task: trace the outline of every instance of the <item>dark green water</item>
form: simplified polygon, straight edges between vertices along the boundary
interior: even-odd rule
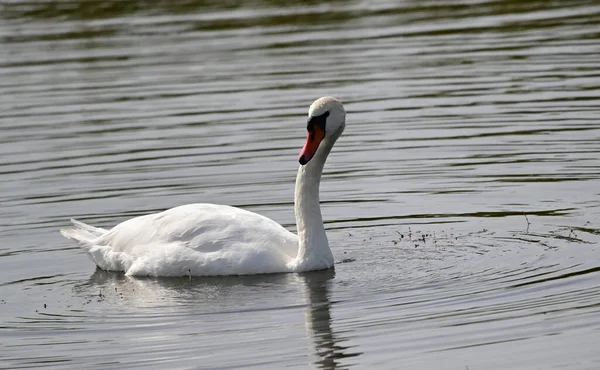
[[[0,368],[111,369],[355,368],[360,369],[600,369],[600,77],[600,4],[596,1],[440,1],[389,2],[243,1],[13,1],[0,3]],[[187,203],[212,202],[234,205],[267,215],[294,230],[293,194],[298,152],[304,140],[307,106],[322,94],[341,97],[348,111],[348,127],[328,160],[321,190],[323,214],[337,264],[334,272],[221,278],[143,279],[98,271],[81,250],[57,234],[71,216],[104,228],[135,216]]]

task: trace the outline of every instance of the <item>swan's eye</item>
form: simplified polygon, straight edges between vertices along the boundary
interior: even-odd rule
[[[307,125],[307,131],[312,132],[315,125],[316,126],[320,127],[325,133],[326,129],[326,120],[330,113],[328,111],[318,116],[314,116],[310,117],[309,118]]]

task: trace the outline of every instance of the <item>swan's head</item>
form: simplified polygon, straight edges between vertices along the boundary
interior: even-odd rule
[[[312,103],[309,110],[307,125],[308,136],[305,144],[299,155],[298,159],[301,165],[307,164],[313,157],[322,141],[332,138],[334,142],[338,138],[345,126],[345,110],[342,104],[338,99],[331,97],[321,97]]]

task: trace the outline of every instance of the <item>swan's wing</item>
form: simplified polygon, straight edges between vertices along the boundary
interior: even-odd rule
[[[159,213],[142,216],[130,219],[116,226],[95,242],[102,244],[110,244],[115,251],[126,251],[130,245],[182,242],[188,247],[206,253],[234,248],[241,244],[252,244],[258,247],[273,245],[279,247],[294,257],[297,251],[297,238],[279,224],[272,220],[261,215],[231,206],[208,204],[191,204],[173,208]]]
[[[265,272],[283,272],[287,262],[296,256],[298,247],[298,238],[274,221],[255,213],[229,206],[209,204],[191,204],[170,209],[163,212],[137,217],[123,222],[95,240],[87,251],[96,264],[102,268],[111,270],[115,269],[125,271],[129,274],[150,275],[186,275],[189,270],[196,275],[220,275]]]

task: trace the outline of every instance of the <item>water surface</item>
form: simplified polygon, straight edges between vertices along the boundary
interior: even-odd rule
[[[600,313],[600,64],[600,5],[593,1],[496,1],[317,2],[241,1],[102,2],[8,2],[0,5],[0,330],[0,359],[4,368],[151,368],[220,369],[227,368],[528,369],[599,369]],[[104,228],[132,217],[192,202],[214,202],[238,206],[266,215],[294,231],[293,196],[297,154],[304,140],[307,105],[323,94],[342,98],[348,111],[347,129],[328,159],[321,190],[323,216],[336,261],[335,271],[300,274],[215,278],[136,279],[97,270],[84,253],[56,232],[72,217]]]

